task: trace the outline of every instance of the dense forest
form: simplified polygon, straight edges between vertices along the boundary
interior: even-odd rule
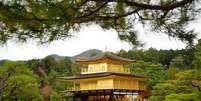
[[[124,57],[136,60],[136,62],[131,64],[125,65],[125,68],[130,68],[132,74],[138,75],[142,75],[150,77],[150,78],[147,82],[149,93],[146,97],[152,101],[200,101],[201,97],[201,92],[200,88],[201,84],[201,70],[200,72],[201,64],[201,40],[194,46],[190,46],[185,49],[177,50],[159,50],[152,48],[147,49],[149,50],[138,49],[134,49],[127,51],[121,50],[114,54]],[[76,64],[70,57],[63,57],[59,59],[52,55],[51,55],[41,59],[34,59],[26,61],[14,61],[4,60],[0,62],[0,101],[61,101],[65,100],[64,96],[62,92],[66,89],[72,86],[70,83],[64,82],[62,81],[61,77],[79,74],[81,65]],[[96,51],[90,51],[88,56],[94,56],[100,53]]]

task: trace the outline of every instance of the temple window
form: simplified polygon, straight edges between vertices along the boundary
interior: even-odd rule
[[[101,65],[100,68],[101,66],[101,71],[106,71],[106,64],[101,64]]]
[[[95,70],[94,65],[89,65],[89,70],[87,71],[94,72],[94,68]]]

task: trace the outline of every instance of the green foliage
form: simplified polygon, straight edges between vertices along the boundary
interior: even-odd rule
[[[154,87],[152,92],[151,93],[151,97],[149,99],[152,101],[163,101],[164,100],[166,95],[173,93],[177,92],[176,91],[175,92],[176,88],[173,84],[165,83],[160,83],[155,86]]]
[[[183,66],[180,66],[180,68],[184,68],[191,67],[193,55],[191,54],[193,54],[193,50],[192,49],[174,50],[159,50],[152,48],[147,49],[149,50],[141,50],[143,49],[138,50],[134,49],[136,50],[130,50],[127,52],[122,50],[117,54],[123,57],[129,58],[131,59],[138,60],[136,61],[142,60],[146,62],[159,63],[165,66],[165,67],[169,67],[172,61],[172,64],[176,62],[177,62],[178,65],[178,62],[181,61],[179,64]],[[182,58],[179,60],[178,59],[180,57]],[[172,59],[176,59],[176,61],[174,60]]]
[[[26,100],[33,101],[42,101],[42,95],[41,97],[39,87],[38,80],[38,76],[33,73],[23,62],[6,62],[0,69],[0,77],[4,77],[4,75],[8,74],[10,71],[10,76],[8,76],[7,81],[7,85],[3,90],[3,100],[6,101],[10,101],[14,100],[19,101],[28,101]]]
[[[153,89],[151,88],[158,83],[159,83],[165,80],[166,78],[166,71],[162,65],[160,64],[154,64],[147,62],[142,61],[138,61],[132,64],[127,65],[124,67],[127,67],[131,69],[131,73],[135,75],[142,75],[147,76],[151,79],[148,80],[148,83],[149,89]]]
[[[61,95],[56,92],[52,92],[50,99],[50,101],[61,101],[62,97]]]
[[[82,66],[83,65],[76,64],[72,64],[72,73],[73,75],[77,75],[80,74],[81,70],[80,70]]]
[[[184,94],[180,93],[182,94],[171,94],[167,96],[166,97],[164,101],[200,101],[200,96],[199,98],[198,94],[194,93],[188,94]]]
[[[39,85],[41,89],[47,85],[48,85],[54,89],[54,91],[50,97],[51,101],[60,101],[64,98],[59,94],[60,91],[64,91],[67,87],[73,86],[69,83],[68,83],[61,81],[61,77],[68,76],[66,75],[71,75],[80,73],[79,69],[79,65],[74,64],[67,58],[66,58],[59,60],[55,60],[54,58],[50,57],[46,57],[45,59],[39,60],[33,59],[35,60],[30,60],[26,62],[19,62],[5,61],[0,68],[0,77],[5,77],[9,73],[7,72],[12,72],[11,76],[7,79],[8,85],[4,88],[3,99],[6,101],[16,100],[19,101],[43,101],[41,92],[39,89]],[[41,77],[39,79],[38,75],[39,76]]]
[[[174,79],[175,78],[175,74],[179,72],[180,70],[177,68],[173,67],[169,67],[167,71],[167,78],[170,79]]]
[[[31,76],[27,75],[22,75],[22,74],[18,76],[11,76],[8,80],[8,85],[5,89],[5,92],[3,93],[4,99],[6,101],[14,100],[21,101],[28,101],[26,100],[33,101],[42,101],[42,96],[40,95],[40,91],[38,87],[39,87],[37,79]]]
[[[50,84],[56,92],[57,91],[61,91],[66,89],[70,84],[62,82],[61,81],[60,77],[68,76],[69,75],[73,75],[74,71],[75,71],[79,68],[74,67],[74,64],[72,64],[71,60],[67,58],[64,58],[59,60],[55,60],[55,58],[50,56],[45,58],[41,60],[32,60],[27,63],[30,67],[34,69],[35,73],[36,73],[41,76],[40,80],[42,81],[42,85]]]
[[[138,60],[144,60],[145,62],[145,54],[144,50],[140,49],[141,50],[130,50],[127,52],[123,50],[120,50],[118,54],[119,56],[132,59],[140,61]]]
[[[173,67],[181,69],[187,69],[188,67],[184,60],[185,60],[183,56],[178,56],[173,59],[172,60],[170,63],[170,67]]]
[[[198,43],[195,47],[195,50],[193,64],[193,68],[195,68],[200,69],[201,67],[201,38],[199,41],[198,39]]]
[[[158,83],[161,82],[166,79],[166,72],[164,68],[161,64],[151,64],[150,66],[146,67],[148,69],[145,69],[145,74],[146,72],[147,76],[151,77],[151,80],[149,80],[149,85],[152,87]]]
[[[42,58],[43,68],[46,72],[47,73],[48,73],[53,69],[57,69],[56,66],[56,62],[53,57],[52,57],[48,56],[50,57],[45,57],[43,60]]]
[[[1,66],[0,70],[0,74],[3,75],[6,73],[8,72],[6,71],[11,71],[15,73],[12,75],[21,75],[22,74],[35,76],[38,77],[35,75],[33,75],[33,71],[31,71],[31,70],[27,68],[26,64],[23,62],[17,62],[7,61]]]
[[[167,80],[161,83],[160,83],[153,87],[154,89],[152,91],[150,99],[152,101],[192,101],[199,101],[201,98],[201,94],[197,87],[192,86],[192,80],[196,80],[200,81],[201,79],[201,72],[196,70],[187,70],[177,73],[173,79]],[[199,86],[201,86],[200,83]]]
[[[70,59],[66,58],[62,59],[57,62],[57,67],[56,65],[55,71],[62,73],[62,74],[65,73],[68,75],[72,75],[72,61]]]
[[[80,30],[81,26],[90,24],[95,23],[106,29],[114,29],[118,32],[119,38],[130,42],[135,45],[139,43],[136,33],[138,29],[136,29],[135,24],[141,24],[150,28],[144,28],[150,31],[167,33],[166,34],[171,37],[176,37],[191,44],[196,36],[193,30],[187,28],[188,22],[193,20],[196,18],[196,14],[199,14],[199,8],[200,8],[197,4],[200,0],[160,0],[160,2],[155,2],[153,6],[151,0],[140,0],[136,1],[118,0],[78,0],[0,0],[0,43],[5,44],[8,40],[13,39],[19,42],[25,42],[29,39],[36,39],[40,44],[45,43],[60,39],[68,38],[72,36],[72,32]]]

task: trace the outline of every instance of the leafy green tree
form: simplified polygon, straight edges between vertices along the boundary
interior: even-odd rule
[[[36,74],[40,76],[40,87],[45,89],[45,87],[53,88],[53,90],[57,92],[65,90],[68,87],[72,85],[61,81],[61,77],[67,76],[69,75],[73,75],[74,71],[79,67],[73,67],[73,63],[72,62],[69,58],[55,59],[54,57],[50,56],[48,56],[43,59],[39,60],[31,60],[27,62],[28,66],[32,69],[33,69]],[[48,100],[50,96],[49,94],[51,93],[49,93],[45,95],[46,100],[47,98]],[[52,90],[48,90],[51,92],[52,92]]]
[[[4,96],[4,100],[7,101],[15,100],[20,101],[25,101],[29,100],[30,101],[42,101],[42,96],[40,95],[40,91],[38,87],[39,87],[37,79],[31,76],[25,75],[20,75],[18,76],[13,76],[8,79],[8,84],[6,88],[5,89],[4,95],[2,96]]]
[[[164,101],[200,101],[200,97],[195,93],[190,93],[192,94],[173,94],[167,95]]]
[[[65,73],[65,75],[72,75],[72,62],[69,58],[65,58],[63,59],[62,59],[57,62],[57,67],[56,65],[55,71],[59,72],[63,74]]]
[[[182,54],[182,51],[184,50],[175,50],[169,49],[171,50],[160,50],[158,51],[156,56],[159,55],[158,57],[159,59],[159,63],[160,63],[168,67],[170,64],[171,60],[177,56],[178,55]]]
[[[34,59],[26,61],[27,66],[35,72],[37,71],[38,67],[42,67],[43,65],[42,61],[39,59]]]
[[[187,70],[180,72],[175,75],[175,78],[168,80],[165,81],[160,83],[153,87],[154,89],[152,91],[150,99],[152,101],[199,101],[201,98],[201,93],[197,87],[192,86],[192,80],[198,80],[199,82],[198,86],[201,86],[200,79],[201,81],[201,72],[196,70]]]
[[[169,67],[167,71],[167,79],[174,79],[175,78],[175,74],[179,72],[180,71],[179,68],[171,67]]]
[[[42,101],[42,97],[40,93],[38,81],[38,76],[33,73],[25,64],[26,63],[20,62],[6,62],[0,69],[0,77],[1,77],[6,74],[11,70],[14,72],[9,76],[7,80],[7,84],[3,91],[3,101],[14,101],[12,100],[19,101]]]
[[[187,69],[188,67],[184,60],[184,57],[180,55],[178,56],[173,59],[172,60],[170,63],[170,67],[173,67],[181,69]]]
[[[76,64],[72,64],[72,73],[73,75],[77,75],[80,74],[82,66],[83,65],[78,64],[74,63]]]
[[[46,71],[44,72],[49,73],[51,70],[52,69],[58,68],[56,66],[57,64],[54,58],[50,56],[48,56],[43,59],[42,60],[42,68]]]
[[[145,61],[145,56],[146,58],[144,50],[140,49],[138,50],[129,50],[128,52],[124,51],[123,50],[119,51],[118,55],[122,57],[131,58],[129,59],[137,60],[141,60]]]
[[[39,42],[42,43],[50,42],[54,40],[67,38],[72,36],[71,32],[79,29],[84,25],[95,23],[106,29],[112,28],[117,30],[120,39],[130,42],[133,44],[138,44],[136,37],[137,37],[136,32],[137,33],[135,26],[138,23],[143,24],[148,29],[155,32],[162,32],[172,37],[177,37],[184,41],[189,41],[187,42],[192,43],[195,36],[193,30],[189,30],[185,27],[189,24],[188,23],[196,18],[196,14],[199,14],[199,0],[160,0],[157,2],[150,0],[135,0],[137,1],[129,0],[1,0],[0,3],[0,42],[3,43],[7,42],[10,39],[14,39],[18,41],[23,42],[27,41],[27,39],[35,39]]]
[[[176,93],[176,88],[173,84],[167,83],[158,83],[157,85],[152,88],[155,90],[152,90],[151,95],[151,97],[149,99],[152,101],[163,101],[164,100],[166,95],[173,93]]]
[[[146,59],[145,57],[145,61],[148,61],[154,63],[158,63],[159,59],[159,55],[156,54],[158,54],[158,50],[153,48],[149,48],[145,53]]]
[[[129,50],[128,52],[121,50],[123,51],[119,51],[118,55],[124,57],[139,61],[141,60],[146,62],[159,63],[166,67],[167,69],[170,65],[172,61],[173,63],[173,59],[179,60],[179,56],[181,56],[182,60],[180,59],[185,67],[181,66],[179,67],[184,68],[186,67],[191,68],[194,49],[195,48],[188,48],[180,50],[159,50],[152,48],[147,49],[149,50],[137,49],[133,50]]]
[[[135,75],[140,75],[147,76],[151,79],[148,80],[148,83],[149,89],[153,89],[153,86],[157,85],[156,84],[161,82],[165,80],[166,78],[166,71],[162,65],[160,64],[155,64],[147,62],[142,61],[138,61],[135,63],[124,66],[131,69],[131,73]]]
[[[53,92],[50,98],[50,101],[65,101],[61,99],[63,99],[63,97],[61,95],[56,92]]]
[[[165,80],[166,78],[166,72],[164,68],[161,64],[151,64],[150,66],[146,67],[145,72],[147,75],[148,76],[152,79],[148,81],[150,82],[148,82],[150,87],[151,88],[158,83],[159,83]]]

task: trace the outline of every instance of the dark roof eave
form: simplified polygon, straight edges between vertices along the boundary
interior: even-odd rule
[[[83,74],[76,76],[65,77],[61,79],[68,80],[73,80],[84,79],[91,78],[104,77],[113,75],[118,76],[127,76],[131,77],[144,78],[150,78],[148,77],[135,75],[127,74],[120,73],[116,73],[104,72],[106,73],[101,73],[87,74]]]
[[[85,63],[83,62],[88,63],[98,61],[98,60],[76,60],[76,63],[80,63],[82,62]],[[124,64],[136,62],[135,60],[129,61],[115,60],[117,61],[121,61],[126,63]],[[98,59],[100,60],[102,59]],[[113,60],[114,60],[114,59],[113,58]]]

